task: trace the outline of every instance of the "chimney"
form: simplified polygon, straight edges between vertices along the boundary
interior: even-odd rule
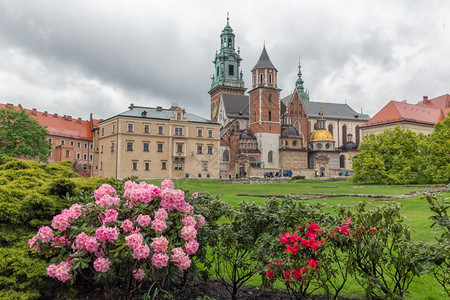
[[[162,111],[162,106],[157,106],[156,110],[158,111]]]
[[[33,108],[32,110],[32,114],[36,116],[37,114],[37,109]]]
[[[129,109],[133,109],[134,108],[134,104],[132,102],[129,107]]]
[[[7,103],[7,107],[14,107],[14,105],[10,103]]]
[[[80,116],[78,119],[78,123],[81,124],[82,124],[82,120]]]
[[[54,117],[57,118],[58,118],[58,114],[56,113],[54,113]]]
[[[46,111],[44,111],[44,116],[47,116],[48,112]]]
[[[21,104],[19,102],[18,106],[22,111],[23,109],[23,108]]]
[[[428,102],[428,96],[423,96],[423,102],[424,104]]]
[[[72,116],[68,115],[70,116],[67,116],[68,121],[70,121],[71,122],[72,120]]]

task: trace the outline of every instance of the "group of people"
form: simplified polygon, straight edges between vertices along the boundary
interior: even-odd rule
[[[263,176],[265,177],[263,178],[267,178],[284,177],[292,177],[292,171],[290,170],[283,170],[285,171],[279,170],[281,171],[273,172],[264,172]]]

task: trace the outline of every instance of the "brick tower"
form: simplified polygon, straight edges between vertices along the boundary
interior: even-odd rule
[[[257,137],[259,149],[262,155],[262,159],[266,168],[279,168],[279,139],[281,131],[280,102],[280,89],[277,88],[277,70],[272,63],[264,46],[262,52],[258,61],[252,70],[252,89],[249,93],[249,130]]]
[[[220,52],[216,53],[214,61],[215,69],[209,93],[211,98],[211,120],[218,123],[218,113],[221,103],[220,104],[222,94],[232,94],[243,95],[246,90],[243,79],[243,75],[240,69],[240,63],[242,60],[240,57],[240,49],[236,53],[235,46],[235,36],[231,27],[229,24],[229,18],[227,15],[227,23],[220,36],[221,40]]]

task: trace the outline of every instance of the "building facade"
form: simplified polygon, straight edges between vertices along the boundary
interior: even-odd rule
[[[235,51],[235,35],[227,19],[227,23],[220,36],[220,50],[216,53],[214,63],[215,71],[209,93],[211,97],[211,119],[221,125],[220,138],[220,176],[226,178],[242,176],[261,176],[265,173],[290,170],[295,175],[314,176],[319,171],[325,176],[336,175],[351,171],[351,157],[356,151],[361,135],[360,126],[369,120],[368,116],[355,111],[346,104],[311,101],[309,91],[305,90],[300,64],[298,68],[298,74],[293,93],[281,98],[281,90],[278,85],[278,71],[270,59],[265,46],[256,64],[251,70],[252,86],[247,95],[240,65],[241,59],[239,49]],[[322,146],[322,141],[316,139],[324,135],[313,135],[316,130],[327,131],[331,140],[321,149],[314,148],[315,142]],[[326,129],[318,127],[326,123]],[[333,147],[325,148],[331,142]]]
[[[121,179],[132,176],[137,176],[142,179],[171,178],[175,179],[188,178],[219,178],[219,140],[220,128],[219,124],[187,112],[182,108],[174,106],[168,109],[146,107],[130,105],[129,110],[100,122],[94,134],[95,148],[94,165],[92,175],[100,177],[113,177]]]
[[[16,109],[25,111],[42,126],[46,127],[48,140],[52,145],[52,151],[47,162],[72,161],[74,171],[84,176],[90,176],[94,156],[93,145],[93,135],[92,131],[99,121],[92,118],[92,113],[89,120],[83,120],[80,118],[74,118],[69,115],[60,115],[56,113],[51,114],[46,111],[42,112],[35,109],[24,109],[20,103],[17,107],[12,104],[0,104],[0,108],[13,107]]]

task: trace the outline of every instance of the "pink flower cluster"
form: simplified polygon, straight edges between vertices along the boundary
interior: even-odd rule
[[[145,276],[145,271],[140,268],[138,269],[133,271],[133,275],[136,280],[142,280]]]
[[[118,206],[120,203],[120,198],[106,194],[98,200],[96,200],[96,204],[101,207],[116,206]]]
[[[161,189],[158,187],[151,184],[147,184],[146,182],[142,182],[138,184],[131,181],[127,181],[124,187],[125,191],[123,196],[131,200],[131,204],[135,204],[139,202],[147,204],[154,198],[161,196]]]
[[[165,179],[165,180],[161,182],[161,188],[163,191],[167,189],[174,189],[174,186],[175,188],[173,181],[169,179]]]
[[[118,216],[118,212],[114,209],[109,209],[104,212],[105,217],[101,216],[100,215],[100,219],[103,219],[103,224],[108,223],[115,222],[117,220]]]
[[[114,244],[117,239],[119,235],[119,233],[117,229],[116,228],[101,226],[96,230],[95,235],[98,240],[102,242],[106,242],[107,241]]]
[[[148,215],[144,215],[140,214],[137,218],[137,221],[140,226],[144,228],[145,228],[149,225],[151,221],[151,217]]]
[[[39,229],[37,234],[36,236],[41,242],[46,243],[50,242],[53,238],[54,234],[51,228],[47,226],[44,226]]]
[[[171,255],[170,260],[175,263],[176,263],[177,267],[181,270],[189,268],[190,264],[191,264],[191,260],[190,260],[188,255],[184,252],[182,248],[176,248],[172,249],[172,251],[173,254]]]
[[[96,271],[105,273],[106,272],[110,269],[110,265],[111,263],[109,259],[107,258],[102,257],[98,257],[94,262],[93,264],[94,268]]]
[[[107,184],[104,184],[94,191],[94,196],[97,201],[99,201],[103,196],[108,195],[112,196],[113,197],[117,196],[117,192],[116,191],[111,185]],[[97,205],[101,206],[98,202]]]
[[[96,238],[97,237],[90,237],[88,236],[83,232],[77,236],[75,240],[75,244],[72,245],[73,250],[77,250],[77,249],[81,251],[91,252],[92,253],[97,251],[100,244],[98,242]]]
[[[73,276],[69,273],[72,270],[69,259],[68,261],[63,261],[61,262],[57,265],[52,264],[47,267],[47,275],[53,278],[56,278],[61,281],[64,282],[68,280],[72,279]]]
[[[162,198],[160,204],[160,205],[168,211],[176,210],[182,212],[186,213],[190,213],[193,209],[193,208],[190,204],[185,201],[184,196],[184,192],[181,190],[164,189],[162,193]]]
[[[195,239],[197,234],[197,230],[193,227],[195,226],[184,226],[181,230],[181,236],[184,240],[189,241],[193,240]]]

